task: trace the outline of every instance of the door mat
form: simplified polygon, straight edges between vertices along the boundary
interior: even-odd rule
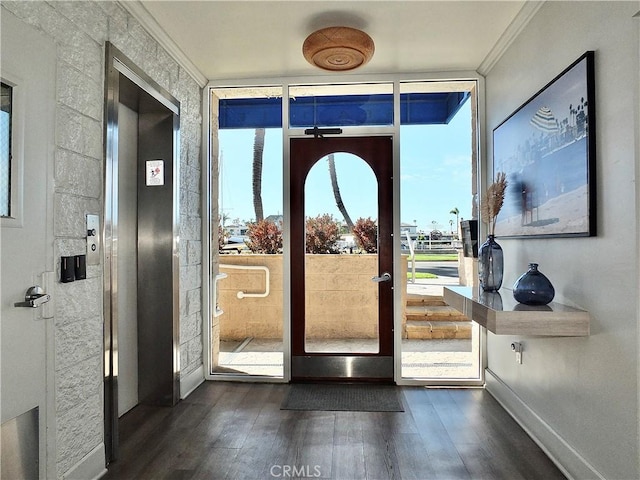
[[[289,392],[281,406],[281,410],[332,411],[404,412],[404,408],[398,394],[399,390],[395,386],[385,385],[334,384],[294,384],[289,386]]]

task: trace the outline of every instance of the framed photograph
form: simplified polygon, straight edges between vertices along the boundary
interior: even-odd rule
[[[514,237],[563,237],[596,235],[595,146],[594,52],[589,50],[493,130],[493,176],[504,171],[508,183],[505,193],[504,203],[496,221],[496,236],[503,238]]]

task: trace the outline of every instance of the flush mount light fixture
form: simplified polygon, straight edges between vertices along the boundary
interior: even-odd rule
[[[335,71],[345,71],[357,68],[367,63],[374,54],[374,43],[370,36],[360,30],[349,27],[327,27],[314,32],[307,37],[303,45],[303,54],[307,61],[313,65],[326,70]]]

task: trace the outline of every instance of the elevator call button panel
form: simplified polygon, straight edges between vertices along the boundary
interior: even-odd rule
[[[87,238],[87,244],[86,265],[98,265],[100,262],[100,240],[99,219],[99,215],[86,214]]]

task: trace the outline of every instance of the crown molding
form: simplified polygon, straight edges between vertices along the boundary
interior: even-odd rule
[[[485,77],[500,59],[525,27],[535,15],[541,7],[547,0],[527,0],[521,9],[500,37],[494,46],[479,66],[477,72]]]
[[[208,80],[193,63],[161,26],[142,4],[139,0],[131,0],[129,1],[121,1],[120,3],[153,37],[169,54],[198,84],[202,88],[208,84]]]

